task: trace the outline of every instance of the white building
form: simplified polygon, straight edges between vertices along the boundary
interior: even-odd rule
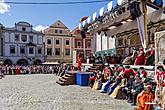
[[[21,65],[36,64],[44,62],[44,51],[43,34],[40,32],[38,32],[32,29],[32,25],[26,22],[17,22],[19,23],[15,23],[15,27],[9,28],[5,28],[4,34],[4,38],[3,43],[4,44],[3,49],[3,56],[4,64],[16,64]]]

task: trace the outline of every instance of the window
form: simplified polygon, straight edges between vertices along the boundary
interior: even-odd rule
[[[58,30],[55,30],[55,33],[58,33]]]
[[[55,51],[55,55],[60,55],[60,48],[56,48]]]
[[[51,41],[51,39],[47,39],[47,44],[52,44]]]
[[[42,54],[42,48],[39,47],[38,50],[38,54]]]
[[[20,47],[20,54],[25,54],[25,47]]]
[[[59,45],[59,40],[56,40],[56,45]]]
[[[59,30],[59,33],[62,34],[62,30]]]
[[[70,56],[70,49],[65,49],[65,54],[66,56]]]
[[[91,42],[89,40],[87,43],[87,48],[91,48]]]
[[[10,52],[11,54],[15,54],[15,46],[10,46]]]
[[[26,31],[26,28],[24,27],[22,27],[22,31]]]
[[[77,42],[77,46],[80,47],[81,46],[81,42],[79,42],[81,41]]]
[[[29,42],[33,42],[33,36],[31,34],[29,37]]]
[[[52,55],[52,48],[47,48],[47,55]]]
[[[30,47],[29,50],[29,54],[34,54],[34,48]]]
[[[66,40],[66,45],[70,45],[69,40]]]
[[[19,41],[19,34],[15,34],[15,41]]]
[[[27,40],[27,35],[22,35],[21,40],[24,42],[28,41]]]

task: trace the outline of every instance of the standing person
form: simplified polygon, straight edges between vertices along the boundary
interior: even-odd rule
[[[16,75],[20,74],[20,69],[17,65],[16,70]]]
[[[135,65],[144,65],[145,61],[145,57],[143,48],[140,48],[140,51],[138,55],[135,60]]]
[[[78,61],[78,70],[81,71],[82,60],[80,54],[78,54],[77,63]]]

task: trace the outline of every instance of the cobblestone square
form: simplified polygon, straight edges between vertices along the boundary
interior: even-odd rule
[[[57,81],[58,77],[52,74],[47,75],[45,74],[41,74],[37,75],[19,75],[7,76],[3,79],[0,80],[0,110],[129,110],[131,109],[129,104],[125,101],[119,100],[115,100],[109,97],[108,95],[99,93],[99,91],[95,91],[88,87],[81,87],[76,85],[70,86],[61,86],[57,84],[56,83],[56,79]]]

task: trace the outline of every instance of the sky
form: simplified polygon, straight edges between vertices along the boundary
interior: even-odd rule
[[[16,22],[22,21],[26,21],[33,25],[34,28],[36,29],[36,28],[40,29],[49,26],[58,20],[62,21],[68,28],[72,30],[78,26],[80,18],[81,18],[84,16],[88,16],[93,14],[94,12],[99,10],[102,6],[106,5],[106,2],[102,2],[104,3],[85,4],[71,5],[12,5],[1,3],[0,6],[0,23],[7,27],[13,27]],[[6,1],[29,2],[67,2],[70,0],[5,0]],[[77,0],[78,1],[90,1],[88,0]],[[94,0],[90,0],[91,1],[96,1]],[[0,1],[5,1],[3,0],[1,0]]]
[[[84,16],[91,16],[94,12],[98,11],[100,11],[98,10],[107,4],[107,2],[102,2],[104,3],[85,4],[69,5],[14,5],[2,3],[0,3],[0,23],[4,25],[6,27],[14,27],[14,24],[20,21],[24,21],[28,22],[33,25],[34,29],[38,30],[42,30],[46,28],[57,21],[58,20],[62,21],[70,30],[72,30],[78,26],[80,18],[81,18]],[[5,0],[9,2],[17,1],[18,2],[69,2],[69,0],[26,0]],[[73,0],[76,1],[90,1],[88,0]],[[0,0],[0,1],[4,2],[4,0],[3,0]],[[94,0],[89,0],[92,1],[96,1]]]

